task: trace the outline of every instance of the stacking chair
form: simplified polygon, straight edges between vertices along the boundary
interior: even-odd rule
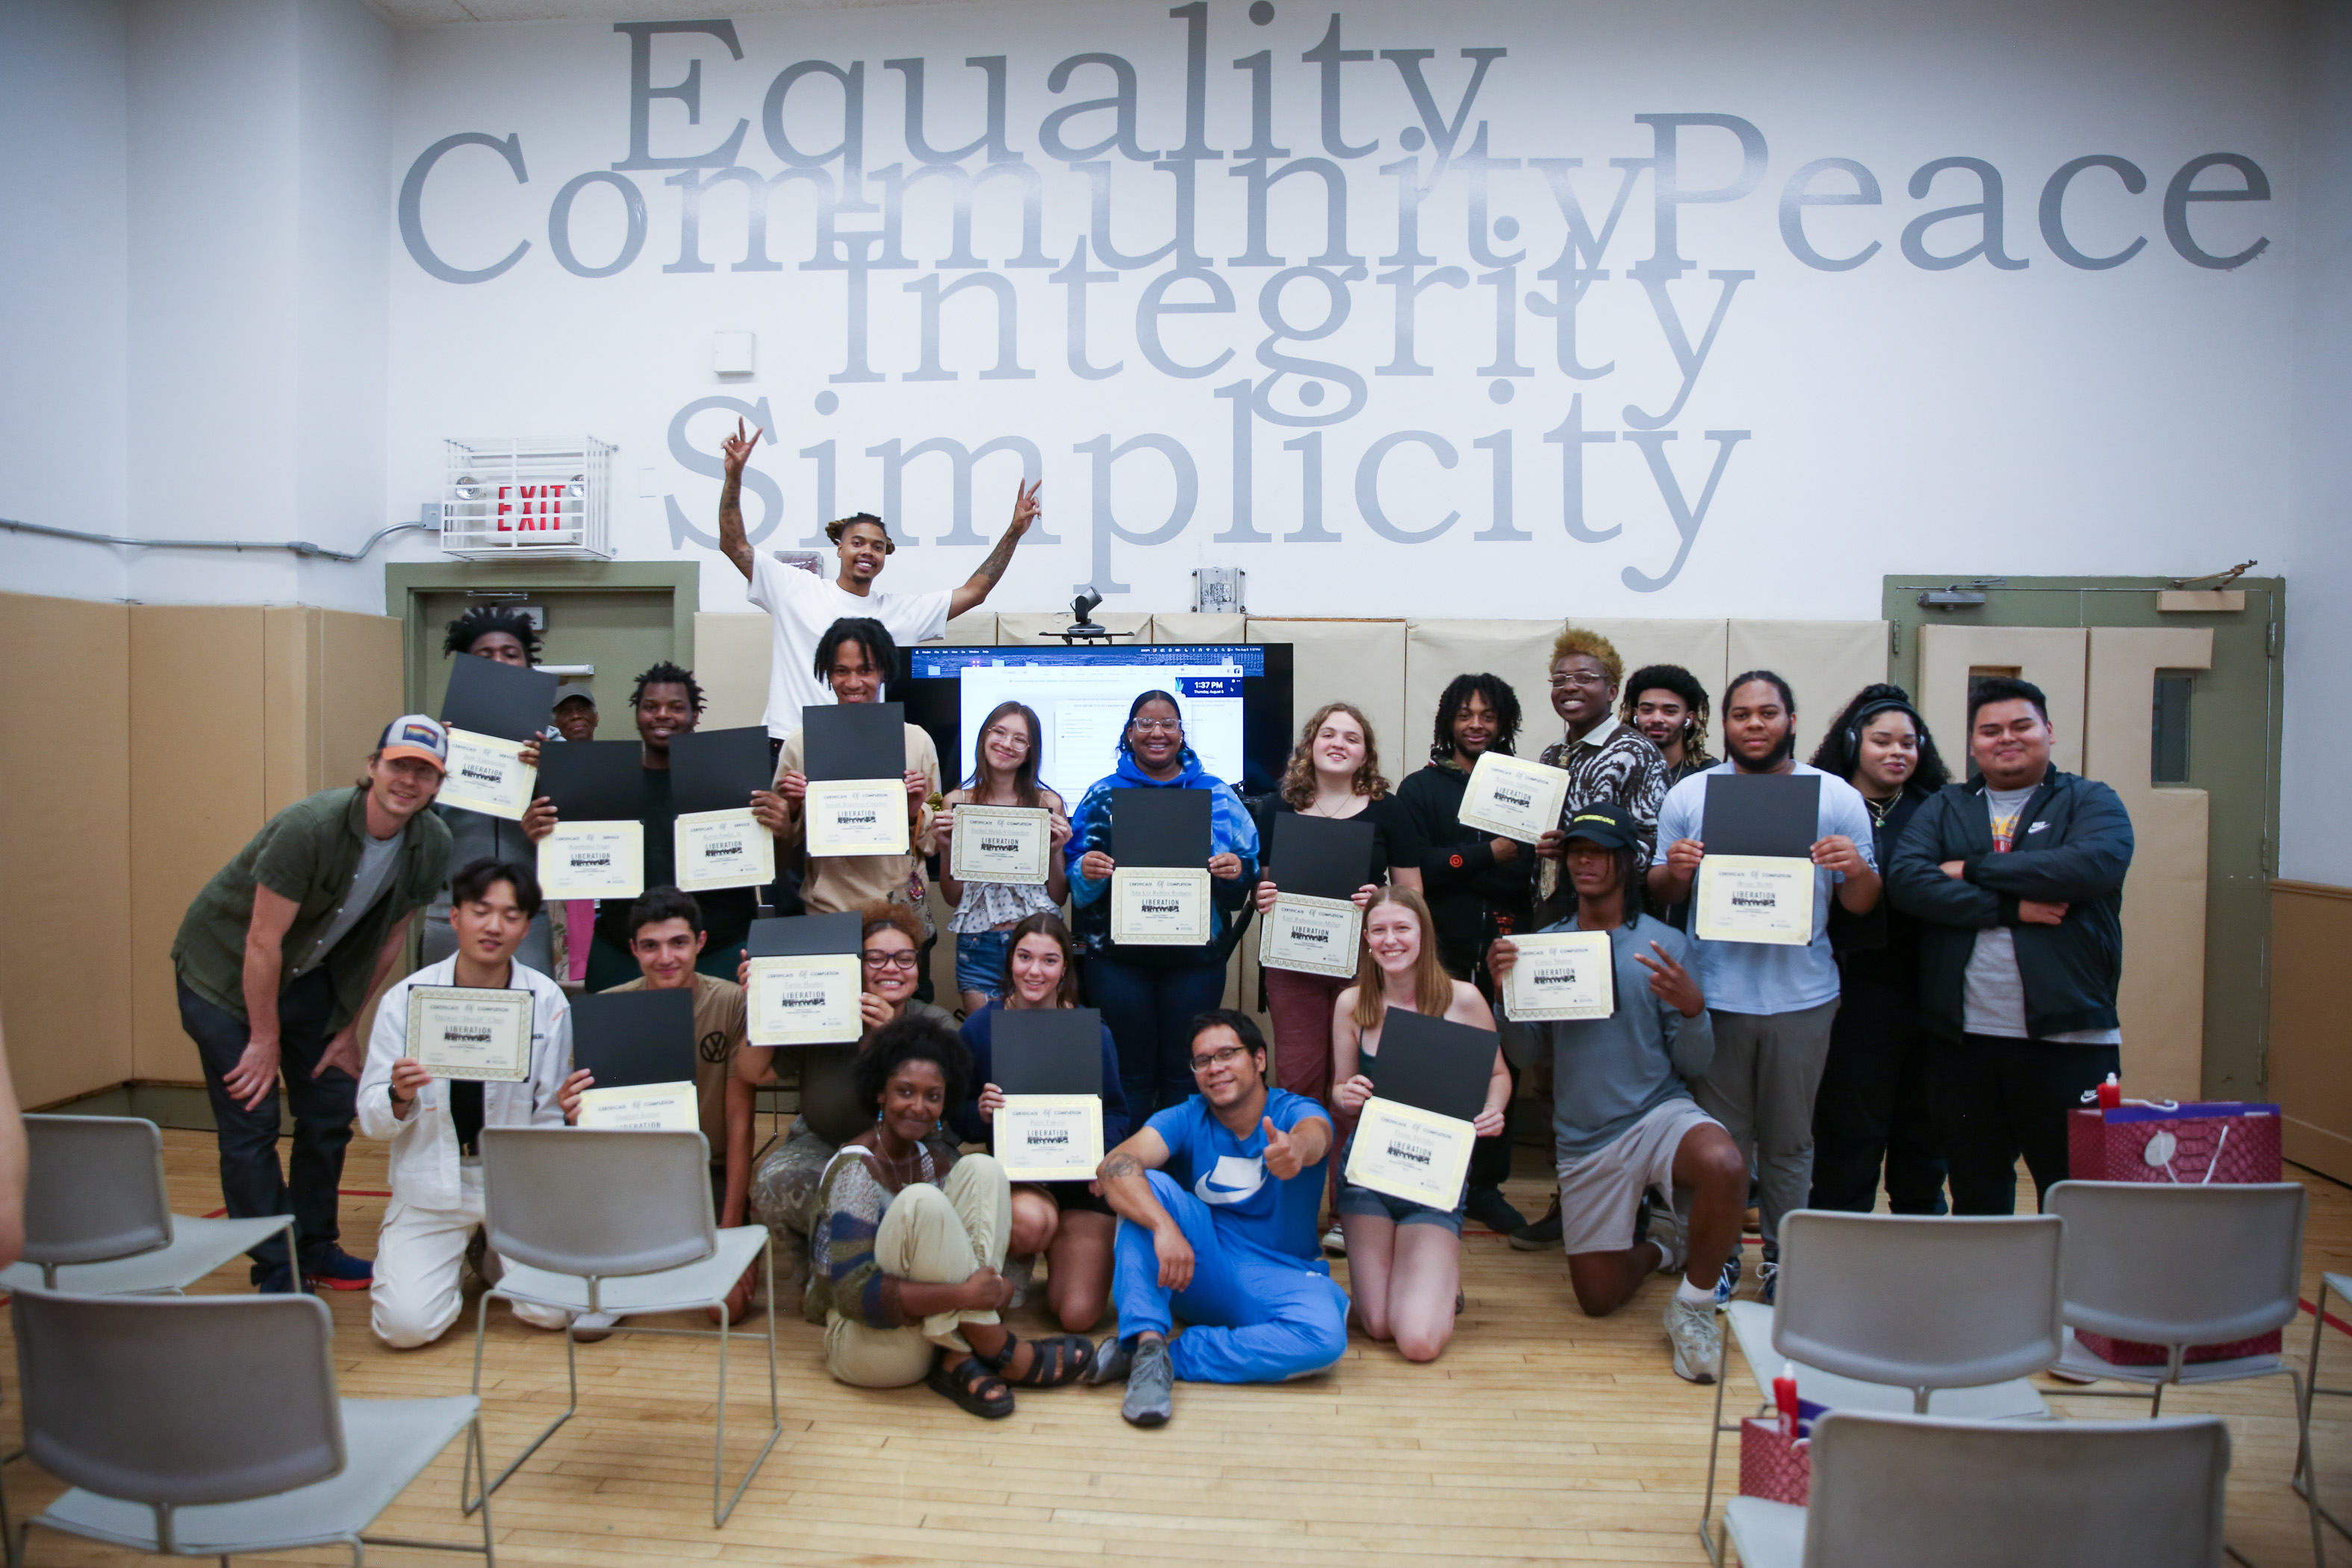
[[[2046,1418],[2050,1410],[2026,1377],[2053,1364],[2063,1347],[2059,1284],[2063,1222],[2053,1216],[1950,1218],[1800,1211],[1782,1218],[1776,1306],[1736,1300],[1725,1311],[1731,1328],[1717,1378],[1716,1415],[1699,1534],[1713,1561],[1722,1562],[1722,1546],[1710,1529],[1720,1437],[1739,1428],[1722,1421],[1730,1340],[1736,1337],[1759,1394],[1759,1408],[1769,1408],[1772,1380],[1786,1363],[1794,1363],[1801,1396],[1834,1410],[1993,1420]]]
[[[362,1533],[459,1434],[478,1435],[478,1399],[467,1396],[389,1401],[339,1399],[331,1357],[332,1321],[326,1305],[308,1296],[74,1297],[19,1287],[12,1300],[28,1453],[71,1488],[24,1528],[15,1543],[19,1553],[34,1526],[152,1554],[205,1557],[340,1545],[360,1564],[365,1543],[477,1552],[494,1562],[489,1514],[483,1510],[479,1546]]]
[[[2299,1420],[2298,1475],[2294,1484],[2320,1520],[2352,1540],[2352,1528],[2320,1503],[2317,1497],[2316,1458],[2311,1441],[2310,1426],[2317,1395],[2352,1396],[2352,1388],[2329,1388],[2317,1385],[2321,1341],[2327,1323],[2327,1303],[2331,1293],[2344,1302],[2352,1302],[2352,1274],[2324,1273],[2314,1312],[2313,1336]]]
[[[492,1298],[583,1313],[649,1314],[719,1308],[719,1321],[714,1331],[617,1324],[614,1332],[716,1338],[719,1353],[712,1497],[714,1525],[723,1524],[781,1434],[775,1359],[773,1259],[765,1226],[716,1228],[711,1201],[708,1144],[702,1133],[541,1128],[486,1128],[481,1134],[488,1246],[503,1260],[504,1273],[478,1303],[473,1388],[480,1393],[485,1321]],[[730,1340],[740,1337],[767,1342],[771,1426],[766,1439],[732,1494],[722,1498]],[[724,1300],[748,1266],[766,1259],[767,1332],[730,1331]],[[488,1483],[483,1498],[505,1482],[578,1408],[576,1345],[565,1332],[569,1396],[566,1409]]]
[[[159,1131],[152,1121],[132,1118],[30,1115],[24,1117],[29,1158],[22,1261],[0,1271],[0,1289],[37,1288],[92,1295],[178,1292],[278,1231],[286,1231],[290,1256],[295,1239],[291,1215],[245,1219],[189,1217],[170,1213]]]
[[[2303,1236],[2308,1200],[2301,1184],[2197,1184],[2066,1181],[2049,1189],[2044,1208],[2067,1222],[2062,1289],[2066,1331],[2064,1351],[2053,1370],[2063,1376],[2142,1384],[2132,1390],[2074,1388],[2051,1391],[2068,1397],[2148,1397],[2151,1417],[2159,1413],[2165,1389],[2279,1375],[2290,1377],[2299,1427],[2307,1434],[2307,1402],[2301,1379],[2281,1355],[2269,1353],[2191,1363],[2184,1360],[2190,1347],[2233,1342],[2283,1328],[2298,1315]],[[2127,1366],[2107,1361],[2079,1342],[2077,1330],[2165,1347],[2163,1363]],[[2299,1446],[2294,1480],[2305,1493],[2316,1562],[2324,1563],[2320,1512],[2311,1489],[2308,1443]]]
[[[1729,1503],[1725,1526],[1745,1568],[2073,1568],[2090,1563],[2129,1563],[2135,1568],[2212,1568],[2221,1553],[2230,1442],[2219,1417],[2095,1423],[1973,1421],[1832,1412],[1813,1425],[1810,1506],[1803,1508],[1743,1497]]]

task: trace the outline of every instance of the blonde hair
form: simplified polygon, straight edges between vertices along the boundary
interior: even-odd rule
[[[1454,983],[1440,960],[1431,913],[1421,894],[1410,889],[1393,885],[1381,888],[1366,905],[1364,924],[1368,934],[1371,912],[1386,902],[1412,912],[1420,928],[1420,952],[1413,969],[1416,1011],[1425,1016],[1443,1016],[1452,1006]],[[1360,1029],[1377,1027],[1385,1011],[1384,975],[1370,950],[1368,938],[1360,943],[1356,980],[1357,996],[1352,1016]]]
[[[1573,655],[1588,656],[1600,664],[1607,682],[1612,690],[1622,686],[1623,675],[1622,659],[1610,640],[1596,632],[1569,626],[1555,638],[1547,668],[1555,667],[1562,658]]]
[[[1313,738],[1333,713],[1344,713],[1355,721],[1364,734],[1365,756],[1352,778],[1352,792],[1375,801],[1387,796],[1390,784],[1380,771],[1373,729],[1361,710],[1348,701],[1324,703],[1307,721],[1289,761],[1279,792],[1281,798],[1295,809],[1303,810],[1313,803],[1318,794],[1317,775],[1312,758]]]

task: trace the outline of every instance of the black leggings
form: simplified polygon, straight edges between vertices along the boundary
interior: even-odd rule
[[[2037,1187],[2037,1208],[2050,1187],[2068,1174],[2067,1113],[2084,1104],[2084,1095],[2119,1069],[2119,1047],[1969,1035],[1957,1042],[1936,1038],[1929,1049],[1927,1081],[1938,1136],[1948,1164],[1954,1212],[1962,1215],[2006,1215],[2014,1212],[2016,1161],[2021,1153]]]
[[[1830,1047],[1813,1110],[1815,1152],[1809,1207],[1866,1213],[1875,1208],[1882,1163],[1892,1212],[1900,1215],[1942,1215],[1946,1168],[1932,1127],[1927,1077],[1927,1038],[1917,1026],[1916,991],[1911,988],[1847,984],[1832,1031]]]

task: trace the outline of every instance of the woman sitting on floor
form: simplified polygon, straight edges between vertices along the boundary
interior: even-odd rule
[[[967,1411],[992,1420],[1013,1414],[1013,1385],[1049,1388],[1076,1381],[1091,1362],[1092,1347],[1084,1337],[1066,1335],[1024,1343],[1001,1324],[999,1313],[1012,1294],[1001,1268],[1011,1227],[1011,1188],[1000,1164],[985,1153],[959,1158],[933,1137],[949,1108],[961,1102],[969,1080],[970,1057],[952,1030],[939,1020],[918,1016],[895,1020],[876,1033],[853,1064],[856,1093],[877,1111],[874,1123],[843,1144],[828,1163],[817,1188],[807,1316],[824,1323],[825,1367],[837,1379],[856,1387],[896,1387],[921,1381]]]
[[[1345,1180],[1345,1159],[1337,1209],[1345,1235],[1354,1316],[1372,1340],[1393,1342],[1408,1361],[1433,1361],[1448,1342],[1459,1308],[1462,1200],[1446,1211],[1383,1194]],[[1450,978],[1440,963],[1426,904],[1416,891],[1392,885],[1379,890],[1367,908],[1357,978],[1337,999],[1333,1026],[1333,1100],[1343,1132],[1349,1137],[1375,1084],[1362,1070],[1376,1059],[1386,1011],[1395,1007],[1492,1031],[1496,1026],[1490,1010],[1473,984]],[[1512,1086],[1498,1043],[1484,1108],[1473,1124],[1481,1137],[1501,1133]]]
[[[1097,1325],[1108,1302],[1116,1218],[1094,1180],[1017,1184],[1013,1189],[1010,1252],[1018,1307],[1034,1258],[1042,1253],[1048,1264],[1047,1297],[1064,1330],[1083,1333]],[[998,1015],[1006,1010],[1055,1009],[1076,1006],[1078,995],[1071,933],[1057,914],[1030,914],[1012,928],[1004,969],[995,983],[1003,996],[969,1016],[961,1036],[971,1053],[980,1092],[961,1107],[952,1127],[965,1142],[992,1142],[992,1121],[1005,1097],[993,1079],[993,1031]],[[1114,1039],[1107,1024],[1101,1028],[1102,1147],[1115,1148],[1130,1131]]]

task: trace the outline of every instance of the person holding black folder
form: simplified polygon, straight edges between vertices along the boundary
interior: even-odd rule
[[[643,826],[645,887],[676,886],[675,824],[678,812],[672,795],[670,744],[673,738],[695,731],[706,705],[703,690],[690,671],[664,659],[637,677],[631,705],[640,743],[640,776],[636,815]],[[696,968],[724,979],[735,973],[743,937],[757,909],[755,889],[741,888],[709,891],[698,898],[709,938]],[[629,917],[634,897],[600,900],[586,974],[586,988],[599,992],[627,983],[642,973],[630,951]],[[560,816],[551,797],[536,798],[522,821],[526,834],[535,845],[554,830]],[[762,791],[748,802],[756,814],[770,798]]]
[[[1567,828],[1563,867],[1579,900],[1576,912],[1541,933],[1607,932],[1610,956],[1607,1015],[1532,1021],[1509,1018],[1510,979],[1523,954],[1516,939],[1498,940],[1488,955],[1502,989],[1506,1049],[1526,1060],[1546,1052],[1553,1063],[1554,1130],[1565,1248],[1578,1305],[1591,1317],[1606,1316],[1631,1300],[1653,1272],[1682,1275],[1664,1316],[1676,1374],[1695,1383],[1713,1383],[1722,1352],[1716,1308],[1730,1295],[1748,1179],[1748,1159],[1727,1131],[1696,1103],[1693,1088],[1715,1061],[1717,1025],[1688,968],[1690,940],[1639,909],[1639,879],[1645,856],[1639,823],[1620,807],[1601,804],[1576,814]],[[1648,1227],[1639,1217],[1650,1194]]]
[[[1793,761],[1796,703],[1787,681],[1770,670],[1743,672],[1727,685],[1723,702],[1727,761],[1674,787],[1662,809],[1646,894],[1660,906],[1690,897],[1708,847],[1706,836],[1747,826],[1731,814],[1755,806],[1761,839],[1737,847],[1738,854],[1811,861],[1811,922],[1801,942],[1705,939],[1705,909],[1695,903],[1692,915],[1693,969],[1709,1001],[1715,1043],[1714,1062],[1697,1086],[1698,1101],[1754,1159],[1759,1187],[1764,1258],[1759,1269],[1759,1300],[1772,1300],[1778,1267],[1777,1228],[1781,1216],[1806,1205],[1813,1166],[1813,1107],[1838,1007],[1841,981],[1827,933],[1832,898],[1852,913],[1867,914],[1877,905],[1882,885],[1873,855],[1872,814],[1850,783]],[[1811,785],[1813,810],[1783,823],[1781,808],[1805,784]],[[1753,790],[1738,781],[1772,782],[1785,787]]]
[[[1097,1181],[1019,1182],[1013,1188],[1012,1228],[1006,1271],[1016,1283],[1015,1308],[1020,1305],[1037,1256],[1048,1261],[1048,1300],[1064,1329],[1084,1333],[1097,1323],[1108,1302],[1115,1219]],[[991,1000],[966,1018],[960,1035],[972,1057],[975,1089],[950,1123],[964,1142],[992,1144],[992,1122],[1005,1095],[996,1080],[994,1044],[997,1022],[1006,1013],[1071,1009],[1078,1007],[1077,973],[1071,935],[1057,914],[1045,912],[1027,916],[1014,926],[1005,968],[996,982],[1002,1000]],[[1118,1051],[1108,1026],[1099,1023],[1101,1135],[1105,1148],[1117,1145],[1128,1136],[1129,1118],[1120,1087]]]
[[[446,626],[445,657],[466,655],[520,669],[535,668],[541,653],[540,634],[523,609],[496,604],[475,605]],[[520,822],[439,802],[433,808],[451,832],[451,867],[462,867],[482,858],[515,862],[530,858],[530,842]],[[451,896],[446,886],[425,912],[422,934],[422,958],[426,964],[436,963],[455,952],[457,942],[450,926]],[[537,972],[552,975],[556,973],[551,911],[543,909],[533,920],[519,954],[523,962]],[[537,740],[525,747],[525,761],[535,766]],[[444,718],[454,724],[470,722],[445,712]]]
[[[922,864],[931,851],[932,799],[940,795],[940,778],[936,749],[927,731],[901,721],[898,745],[846,772],[837,765],[825,766],[821,775],[826,779],[901,777],[905,785],[908,848],[906,852],[860,855],[807,855],[803,806],[810,779],[812,727],[824,723],[827,732],[846,731],[841,744],[860,740],[860,727],[828,722],[831,716],[815,705],[803,711],[803,723],[784,740],[777,756],[773,795],[755,809],[779,840],[781,850],[802,867],[801,897],[810,913],[839,912],[882,901],[914,909],[928,928],[927,904],[920,879]],[[877,619],[836,620],[815,649],[815,668],[839,707],[882,705],[886,683],[898,668],[898,651],[889,631]]]
[[[1461,1206],[1442,1210],[1360,1186],[1342,1177],[1336,1206],[1345,1236],[1354,1315],[1371,1340],[1393,1344],[1408,1362],[1432,1362],[1449,1342],[1459,1309]],[[1412,889],[1384,888],[1370,900],[1357,977],[1336,999],[1332,1023],[1335,1111],[1343,1141],[1340,1166],[1366,1100],[1377,1091],[1373,1076],[1386,1019],[1391,1012],[1413,1013],[1492,1032],[1494,1016],[1475,986],[1448,975],[1438,959],[1426,905]],[[1484,1103],[1472,1122],[1479,1137],[1502,1134],[1513,1081],[1500,1047],[1494,1053]]]
[[[1192,1092],[1187,1022],[1222,1002],[1226,983],[1224,929],[1249,898],[1260,849],[1255,824],[1233,786],[1210,775],[1185,740],[1179,702],[1172,694],[1154,689],[1132,702],[1115,771],[1088,788],[1073,817],[1066,850],[1074,924],[1083,956],[1087,995],[1102,1012],[1119,1047],[1123,1091],[1131,1118],[1180,1103]],[[1205,860],[1211,892],[1207,939],[1194,945],[1146,945],[1113,940],[1114,799],[1121,791],[1197,790],[1209,796],[1209,840]]]
[[[572,1072],[571,1004],[552,979],[519,961],[520,946],[542,901],[535,874],[528,864],[478,860],[450,879],[457,950],[390,986],[377,1010],[357,1095],[357,1122],[365,1137],[388,1141],[388,1188],[372,1289],[372,1328],[393,1349],[414,1349],[430,1343],[446,1331],[463,1310],[463,1262],[485,1215],[485,1188],[477,1143],[483,1127],[560,1127],[569,1121],[563,1101],[588,1075]],[[474,1076],[438,1076],[417,1058],[435,1054],[425,1042],[411,1038],[413,994],[445,999],[472,992],[519,1003],[515,1056]],[[559,1330],[573,1320],[561,1310],[514,1302],[515,1317],[536,1327]],[[581,1316],[577,1326],[591,1332],[611,1327],[608,1314]],[[482,1269],[494,1280],[499,1265],[486,1252]]]
[[[1477,758],[1489,751],[1512,755],[1520,722],[1520,701],[1507,682],[1490,673],[1457,675],[1438,700],[1429,763],[1402,782],[1397,792],[1422,852],[1423,885],[1444,966],[1457,979],[1472,980],[1491,999],[1491,982],[1481,963],[1486,945],[1496,935],[1530,928],[1531,847],[1461,824],[1458,813]],[[1510,1173],[1512,1144],[1507,1136],[1479,1139],[1471,1164],[1465,1214],[1490,1230],[1507,1236],[1528,1224],[1499,1189]]]

